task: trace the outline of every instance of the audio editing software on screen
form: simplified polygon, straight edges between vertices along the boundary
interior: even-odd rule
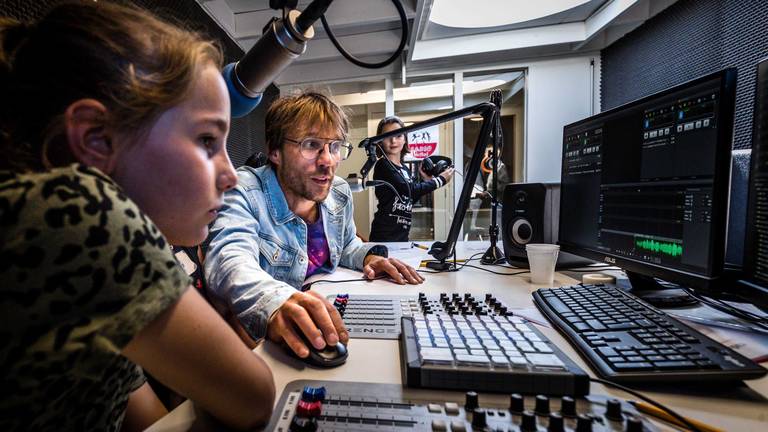
[[[712,206],[712,192],[717,138],[719,85],[713,82],[701,84],[681,94],[672,94],[663,99],[637,106],[629,110],[619,110],[611,115],[567,128],[564,135],[563,181],[563,215],[569,215],[561,220],[561,240],[639,261],[699,273],[709,273]]]
[[[752,190],[750,197],[752,209],[748,216],[751,220],[747,224],[752,224],[747,241],[752,246],[749,250],[751,255],[746,259],[751,260],[751,277],[764,286],[768,286],[768,116],[766,112],[768,105],[768,91],[764,88],[760,88],[757,95],[755,123],[756,133],[752,149],[752,156],[751,186]],[[764,87],[767,82],[765,76],[768,76],[768,64],[762,64],[763,74],[760,81]]]

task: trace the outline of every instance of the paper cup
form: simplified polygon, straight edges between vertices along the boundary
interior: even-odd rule
[[[555,268],[560,247],[552,244],[527,244],[526,248],[529,264],[531,276],[531,282],[535,284],[553,285],[554,279]]]

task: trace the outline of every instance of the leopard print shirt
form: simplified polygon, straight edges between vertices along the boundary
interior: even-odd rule
[[[3,323],[0,327],[0,430],[77,430],[120,430],[129,394],[145,382],[141,368],[120,354],[132,337],[176,301],[191,282],[175,259],[163,235],[111,179],[97,170],[77,164],[43,173],[21,174],[0,171],[0,314]]]

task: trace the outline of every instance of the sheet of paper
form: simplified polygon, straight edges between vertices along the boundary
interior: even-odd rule
[[[406,251],[399,251],[395,254],[389,255],[402,261],[406,264],[416,269],[420,267],[421,261],[431,259],[433,258],[429,255],[428,255],[427,251],[422,249],[417,248],[413,248]]]
[[[768,334],[740,331],[728,329],[721,327],[697,324],[696,322],[688,321],[689,325],[705,335],[724,345],[757,362],[764,362],[768,361]]]

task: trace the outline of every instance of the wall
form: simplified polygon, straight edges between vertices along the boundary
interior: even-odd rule
[[[353,146],[353,151],[348,159],[340,163],[336,173],[337,176],[345,178],[351,173],[355,173],[359,175],[359,171],[367,159],[365,151],[357,146],[362,139],[369,136],[368,125],[368,105],[360,105],[354,107],[354,111],[348,108],[350,116],[350,122],[349,141]],[[370,232],[371,214],[369,209],[371,198],[373,194],[372,189],[367,189],[353,194],[354,210],[354,219],[358,233],[367,239]]]
[[[134,0],[133,3],[140,7],[148,9],[170,21],[191,30],[198,31],[215,40],[220,44],[224,52],[225,64],[238,60],[243,56],[244,52],[203,10],[195,0]],[[234,165],[239,167],[253,152],[265,150],[264,137],[264,116],[266,109],[278,94],[277,88],[271,85],[267,90],[261,103],[252,113],[242,119],[233,119],[228,140],[228,151]],[[0,16],[6,16],[23,21],[31,21],[42,17],[49,8],[61,2],[57,0],[2,0],[0,4]]]
[[[608,109],[681,83],[701,75],[729,67],[738,67],[736,117],[734,128],[734,149],[751,148],[752,118],[757,61],[768,56],[768,38],[765,33],[768,23],[768,2],[757,0],[680,0],[673,5],[615,43],[602,51],[602,109]]]
[[[528,65],[526,88],[527,116],[525,162],[526,182],[559,182],[561,171],[562,139],[563,126],[591,115],[594,109],[593,94],[594,72],[590,62],[599,60],[589,56],[536,61]]]

